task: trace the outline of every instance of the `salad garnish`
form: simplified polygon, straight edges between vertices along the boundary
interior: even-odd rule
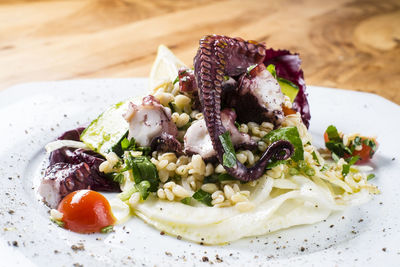
[[[108,233],[131,217],[136,216],[163,232],[203,244],[221,244],[249,236],[258,236],[296,225],[310,224],[325,220],[332,213],[369,200],[371,195],[380,192],[370,181],[375,175],[357,165],[371,160],[378,147],[377,139],[355,134],[342,134],[332,125],[324,133],[327,150],[315,148],[308,128],[311,118],[299,56],[286,50],[274,50],[261,43],[223,36],[211,35],[202,39],[192,68],[185,66],[166,46],[160,46],[149,80],[150,91],[139,98],[127,99],[108,108],[85,128],[69,131],[47,147],[50,154],[50,162],[38,191],[52,209],[52,220],[67,229],[83,233],[99,232]],[[69,201],[76,193],[83,204],[86,195],[98,194],[95,199],[103,209],[98,215],[103,223],[91,228],[89,221],[95,205],[80,205],[80,216],[72,216],[75,212]],[[118,193],[104,196],[94,191]]]

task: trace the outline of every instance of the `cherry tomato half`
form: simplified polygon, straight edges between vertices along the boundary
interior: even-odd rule
[[[282,110],[283,110],[285,116],[293,114],[296,114],[296,111],[290,108],[285,107],[287,106],[282,106]]]
[[[100,193],[90,190],[78,190],[67,195],[60,203],[57,209],[64,214],[62,219],[65,228],[78,233],[87,233],[100,232],[102,228],[114,224],[115,219],[111,211],[110,205],[106,198]]]
[[[357,156],[356,155],[360,157],[359,161],[356,163],[364,163],[370,159],[371,159],[374,152],[371,153],[371,147],[363,143],[362,144],[362,149],[358,151],[354,149],[353,156]],[[372,139],[373,141],[376,145],[378,148],[378,142],[374,139]],[[362,142],[366,139],[365,138],[361,138]]]
[[[325,143],[329,142],[329,138],[327,132],[324,132],[324,139]]]

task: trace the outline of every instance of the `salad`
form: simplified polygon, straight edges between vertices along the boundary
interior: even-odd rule
[[[371,159],[378,147],[377,139],[356,134],[343,134],[331,124],[324,134],[326,148],[317,149],[308,130],[311,116],[299,56],[286,50],[267,49],[264,44],[225,36],[211,35],[202,38],[192,68],[185,65],[165,46],[160,46],[149,79],[150,92],[144,92],[142,98],[125,100],[110,107],[86,127],[68,131],[45,147],[50,154],[49,164],[38,191],[51,209],[51,219],[60,226],[79,233],[106,232],[112,231],[113,225],[122,223],[134,215],[163,232],[203,244],[222,244],[250,236],[261,235],[296,225],[311,224],[324,220],[333,212],[368,201],[371,195],[380,191],[369,181],[374,175],[363,172],[369,168],[358,165]],[[118,192],[109,202],[100,192]]]

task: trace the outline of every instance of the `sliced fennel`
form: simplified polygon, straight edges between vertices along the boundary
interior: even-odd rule
[[[89,149],[89,147],[84,143],[79,141],[67,140],[57,140],[47,144],[45,147],[47,153],[50,153],[54,151],[63,147],[80,148],[85,149]]]

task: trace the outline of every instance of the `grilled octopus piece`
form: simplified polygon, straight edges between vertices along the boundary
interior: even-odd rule
[[[246,72],[247,68],[255,64],[259,64],[263,62],[265,55],[265,46],[252,41],[248,42],[238,38],[232,38],[224,36],[213,35],[207,36],[200,40],[200,46],[194,60],[194,71],[203,113],[208,131],[210,135],[213,147],[217,152],[217,158],[222,164],[225,151],[219,138],[226,130],[222,124],[221,119],[221,104],[222,84],[224,80],[224,76],[238,76]],[[282,140],[273,143],[269,146],[259,160],[253,167],[247,168],[237,160],[235,165],[231,168],[224,166],[228,173],[232,176],[242,181],[250,181],[258,179],[263,173],[268,162],[273,157],[279,160],[283,160],[289,158],[292,154],[294,149],[290,142]]]
[[[102,156],[92,151],[67,147],[63,147],[52,152],[49,159],[49,165],[46,170],[38,190],[46,203],[52,208],[56,208],[61,199],[71,192],[82,189],[91,189],[96,191],[115,192],[120,192],[119,184],[113,181],[104,174],[99,171],[99,165],[105,160]],[[79,137],[84,128],[78,128],[66,132],[57,139],[60,140],[72,140],[79,141]]]
[[[189,155],[198,154],[206,161],[214,161],[216,157],[216,152],[213,147],[212,142],[207,129],[204,119],[195,121],[188,129],[184,137],[184,149],[185,154]],[[221,111],[221,118],[222,124],[225,128],[230,133],[232,142],[236,150],[237,149],[247,149],[252,150],[257,148],[257,143],[253,140],[252,140],[248,134],[239,132],[235,125],[236,115],[235,111],[229,108],[227,108]]]
[[[136,142],[141,146],[151,146],[153,150],[170,151],[181,152],[181,145],[177,139],[178,130],[171,118],[171,111],[161,105],[159,101],[154,96],[150,95],[143,98],[142,105],[136,105],[131,102],[127,113],[123,116],[129,124],[129,132],[128,139],[135,138]]]
[[[269,121],[276,125],[280,125],[284,118],[284,114],[282,110],[282,105],[284,102],[284,96],[277,81],[267,69],[264,64],[259,64],[247,73],[242,75],[239,80],[239,85],[236,89],[229,92],[224,91],[224,101],[226,105],[235,109],[238,115],[238,121],[246,123],[250,121],[260,123],[260,124],[265,121]]]

